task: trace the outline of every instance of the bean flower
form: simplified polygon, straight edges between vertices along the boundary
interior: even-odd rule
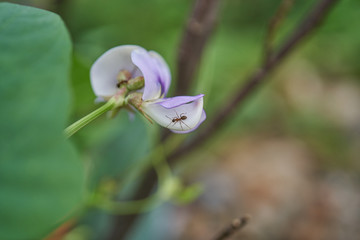
[[[169,98],[165,98],[170,86],[171,80],[171,74],[168,66],[162,57],[157,53],[153,51],[148,51],[139,46],[131,45],[123,45],[111,49],[106,52],[96,60],[91,69],[90,74],[91,84],[94,92],[98,99],[105,101],[109,100],[123,93],[121,85],[130,83],[143,83],[143,87],[137,89],[136,87],[126,94],[126,100],[132,107],[137,109],[147,118],[152,120],[176,133],[187,133],[194,130],[206,119],[206,115],[203,109],[203,94],[195,96],[180,96]]]

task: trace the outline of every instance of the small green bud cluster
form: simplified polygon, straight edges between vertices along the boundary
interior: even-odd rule
[[[151,119],[147,116],[141,108],[142,102],[143,102],[142,97],[142,93],[137,91],[144,87],[144,77],[140,76],[132,78],[132,74],[126,70],[122,70],[118,73],[117,78],[117,84],[118,92],[114,96],[117,103],[112,112],[111,116],[113,117],[117,114],[121,107],[125,107],[129,104],[139,111],[143,115],[152,123]]]
[[[131,91],[138,90],[144,87],[144,77],[142,76],[140,76],[133,78],[130,72],[126,70],[121,70],[117,76],[117,82],[118,80],[117,87],[120,88],[124,87],[129,91]]]

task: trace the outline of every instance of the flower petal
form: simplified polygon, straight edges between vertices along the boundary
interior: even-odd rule
[[[106,52],[98,58],[92,66],[90,72],[91,85],[96,96],[101,97],[107,98],[112,96],[116,93],[118,89],[116,85],[118,80],[116,78],[120,70],[127,70],[133,74],[133,78],[139,75],[139,69],[134,64],[131,59],[131,53],[135,50],[145,50],[139,46],[133,45],[124,45],[122,46],[114,47]]]
[[[198,125],[201,119],[203,110],[203,98],[201,97],[193,101],[188,101],[176,106],[171,108],[167,108],[162,105],[167,105],[166,102],[167,100],[171,103],[174,99],[163,99],[159,101],[153,102],[144,102],[142,106],[143,111],[148,115],[156,122],[160,125],[175,131],[190,131],[195,129]],[[168,104],[169,106],[172,104]]]
[[[154,58],[150,56],[150,54],[144,49],[140,49],[133,51],[131,54],[131,58],[134,64],[139,68],[142,73],[144,77],[145,84],[144,91],[142,99],[145,101],[150,100],[154,100],[160,98],[162,92],[161,85],[160,77],[158,73],[158,69],[157,64]]]
[[[202,122],[204,122],[206,118],[206,114],[204,110],[203,109],[202,114],[200,120],[198,123],[193,129],[182,131],[171,130],[172,132],[180,134],[183,134],[191,132],[195,130],[200,126]]]
[[[170,98],[166,98],[162,99],[159,101],[157,101],[157,103],[166,108],[173,108],[181,105],[187,103],[191,102],[203,97],[205,95],[203,94],[199,94],[201,95],[193,96],[179,96]]]
[[[171,75],[169,67],[161,55],[154,51],[150,51],[149,53],[153,58],[155,60],[159,77],[161,86],[162,88],[162,95],[165,97],[169,89],[171,82]]]

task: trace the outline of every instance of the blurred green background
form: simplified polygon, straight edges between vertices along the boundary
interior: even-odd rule
[[[235,237],[251,239],[356,239],[360,234],[358,227],[360,223],[360,61],[360,0],[343,0],[335,7],[322,26],[313,33],[281,66],[268,80],[257,93],[248,100],[227,125],[202,148],[184,158],[172,170],[187,183],[198,182],[204,186],[204,193],[195,201],[187,205],[166,204],[149,214],[143,215],[125,239],[209,239],[235,217],[247,213],[253,216],[251,224]],[[66,23],[74,45],[71,81],[73,109],[70,123],[85,115],[96,108],[89,80],[89,70],[93,62],[104,52],[112,47],[125,44],[135,44],[160,53],[167,60],[174,77],[176,69],[176,56],[182,33],[193,2],[188,0],[39,0],[13,2],[42,8],[58,13]],[[198,75],[189,94],[205,94],[205,109],[208,114],[208,121],[217,114],[216,110],[227,102],[237,86],[259,67],[263,55],[262,48],[268,23],[281,1],[277,0],[223,0],[217,28],[205,51]],[[90,191],[94,189],[102,182],[120,180],[127,171],[141,162],[154,146],[159,137],[158,128],[147,123],[139,115],[131,122],[126,113],[122,113],[112,121],[102,117],[79,132],[73,139],[87,168],[88,184]],[[95,209],[87,212],[65,236],[65,240],[100,239],[112,239],[115,226],[115,217]],[[293,30],[296,24],[313,5],[315,1],[296,1],[281,28],[276,42],[281,44],[282,37]],[[175,91],[173,82],[169,97]]]

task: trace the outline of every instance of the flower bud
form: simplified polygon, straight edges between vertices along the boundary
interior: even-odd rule
[[[121,70],[118,74],[116,78],[118,82],[117,87],[120,88],[122,84],[127,83],[127,82],[131,77],[131,73],[129,71],[125,70]]]
[[[126,87],[129,91],[138,90],[144,87],[144,78],[143,76],[139,76],[135,78],[133,78],[127,81],[127,83]]]
[[[118,74],[117,76],[117,80],[120,82],[122,81],[126,81],[130,79],[131,77],[131,73],[129,71],[125,70],[121,70]]]
[[[163,186],[160,191],[160,195],[163,200],[166,200],[171,199],[181,190],[182,186],[180,179],[175,177],[167,178]]]

